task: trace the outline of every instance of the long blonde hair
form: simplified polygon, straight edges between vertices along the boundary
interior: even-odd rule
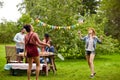
[[[96,34],[96,32],[94,28],[89,28],[88,31],[91,30],[92,30],[92,36],[95,36]]]

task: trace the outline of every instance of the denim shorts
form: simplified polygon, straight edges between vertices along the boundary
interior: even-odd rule
[[[95,51],[86,51],[86,55],[95,54]]]
[[[16,48],[17,52],[18,55],[20,52],[24,52],[24,49]]]

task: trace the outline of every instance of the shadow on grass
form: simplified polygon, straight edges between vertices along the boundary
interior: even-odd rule
[[[28,73],[24,70],[15,70],[15,72],[13,74],[11,70],[3,70],[5,71],[1,71],[0,73],[2,73],[2,75],[7,76],[26,76],[27,74],[25,73]]]

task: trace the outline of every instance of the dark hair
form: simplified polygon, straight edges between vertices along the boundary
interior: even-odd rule
[[[52,47],[53,43],[50,39],[50,44]]]
[[[49,36],[49,34],[45,33],[44,37],[48,38]]]
[[[31,31],[30,27],[31,29],[31,25],[29,24],[27,24],[23,26],[24,30],[25,28],[27,32],[30,32]]]

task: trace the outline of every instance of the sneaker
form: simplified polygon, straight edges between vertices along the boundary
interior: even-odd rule
[[[97,74],[95,73],[94,73],[90,75],[90,78],[92,78]]]

